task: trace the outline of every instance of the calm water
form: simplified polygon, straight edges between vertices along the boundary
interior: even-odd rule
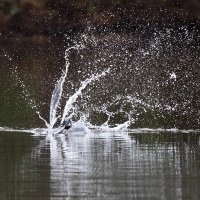
[[[169,35],[156,36],[148,39],[143,38],[135,40],[133,36],[110,35],[94,37],[90,35],[82,37],[75,43],[73,39],[70,44],[82,46],[70,50],[68,58],[65,51],[69,44],[67,40],[59,43],[52,42],[42,45],[29,44],[18,41],[11,44],[2,44],[0,51],[0,198],[4,200],[53,199],[142,199],[181,199],[200,199],[200,131],[199,133],[200,101],[200,73],[199,46],[191,42],[176,43]],[[37,111],[48,121],[51,95],[57,81],[60,77],[67,60],[70,64],[61,106],[65,104],[66,99],[73,95],[79,88],[81,82],[95,74],[99,74],[104,70],[110,68],[111,72],[88,86],[74,104],[74,110],[73,122],[81,119],[96,127],[86,132],[82,130],[72,130],[64,134],[53,135],[44,132],[45,124],[38,116]],[[117,131],[107,127],[105,132],[102,125],[105,121],[113,127],[117,124],[122,124],[128,120],[132,121],[129,129],[124,131]],[[62,108],[57,112],[62,114]]]

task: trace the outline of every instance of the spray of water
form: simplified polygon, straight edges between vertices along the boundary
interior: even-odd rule
[[[147,42],[138,40],[134,40],[133,36],[129,35],[125,37],[115,34],[102,37],[96,37],[84,34],[81,38],[76,38],[75,44],[66,50],[65,58],[66,62],[66,69],[56,85],[52,96],[50,110],[50,126],[53,127],[59,119],[62,123],[66,117],[72,117],[79,113],[84,118],[84,122],[89,127],[94,128],[100,128],[106,130],[121,130],[136,124],[136,127],[144,126],[145,124],[150,127],[159,127],[163,124],[167,127],[176,127],[173,122],[173,118],[178,115],[180,116],[185,113],[180,112],[181,103],[185,104],[187,96],[179,90],[178,81],[180,81],[180,72],[176,69],[181,68],[174,58],[173,52],[183,57],[182,52],[173,48],[174,46],[171,33],[162,31],[152,36]],[[72,93],[67,99],[64,105],[61,116],[56,114],[63,96],[63,86],[67,76],[70,63],[76,66],[77,72],[81,71],[81,75],[74,72],[74,76],[83,76],[79,79],[85,79],[79,87],[77,83],[74,83],[79,89]],[[73,48],[77,53],[77,57],[73,60],[74,64],[69,62],[69,54]],[[180,93],[183,97],[182,102],[177,102],[175,96]],[[102,83],[100,77],[107,75]],[[172,122],[168,124],[166,123],[168,119]],[[90,73],[89,78],[84,78]],[[108,65],[109,69],[104,70]],[[96,80],[95,84],[90,84]],[[84,89],[84,95],[81,94]],[[97,101],[101,98],[101,102]],[[189,57],[187,53],[186,58]],[[185,61],[187,65],[187,59]],[[90,87],[87,87],[89,83]]]
[[[180,34],[172,29],[158,30],[153,31],[151,36],[136,39],[136,36],[132,34],[120,34],[92,35],[92,33],[75,36],[75,39],[70,38],[69,46],[65,52],[65,69],[63,70],[60,78],[55,85],[51,98],[49,114],[49,122],[42,117],[37,110],[39,116],[45,123],[48,128],[54,128],[59,122],[62,123],[66,117],[75,119],[75,121],[82,120],[86,126],[93,128],[98,128],[110,130],[120,130],[128,127],[135,128],[141,127],[156,128],[165,127],[163,128],[189,127],[188,124],[197,128],[199,124],[199,90],[195,84],[199,85],[198,68],[199,62],[198,49],[195,49],[189,35],[184,32],[180,33],[185,37],[184,43],[180,42]],[[68,88],[66,92],[65,85],[73,84],[73,88]],[[22,84],[24,92],[27,88]],[[100,78],[106,76],[105,78]]]
[[[70,118],[74,115],[72,113],[69,117],[69,113],[72,109],[74,104],[79,96],[81,95],[83,89],[84,90],[85,89],[87,85],[93,81],[97,80],[101,77],[106,75],[106,73],[108,73],[110,69],[109,68],[101,73],[102,74],[91,75],[91,77],[83,81],[79,89],[71,96],[69,98],[66,102],[64,108],[62,116],[57,115],[57,109],[58,109],[60,105],[60,101],[62,97],[63,91],[63,86],[67,76],[69,65],[70,65],[69,58],[70,51],[73,49],[77,50],[77,51],[84,48],[84,43],[76,43],[75,45],[70,47],[66,49],[65,54],[65,58],[66,62],[65,67],[65,71],[63,71],[63,73],[55,86],[55,88],[53,91],[50,104],[50,125],[47,125],[46,121],[45,124],[46,122],[47,127],[49,127],[53,128],[56,123],[61,116],[61,122],[62,124],[66,116]],[[86,38],[84,34],[83,37],[83,38],[85,42],[87,40],[87,36]]]
[[[69,118],[70,118],[74,115],[70,115],[69,117],[69,111],[73,108],[73,104],[75,103],[77,99],[81,94],[82,90],[84,90],[88,84],[92,82],[93,81],[97,80],[101,77],[107,75],[105,74],[109,72],[109,69],[108,69],[101,73],[102,74],[93,75],[89,78],[82,82],[82,83],[79,89],[71,96],[70,97],[66,102],[62,116],[61,122],[62,124],[66,116]],[[60,116],[56,117],[56,111],[58,107],[61,97],[63,88],[63,84],[66,76],[66,72],[65,71],[64,76],[61,77],[56,86],[53,92],[51,100],[50,113],[50,126],[53,127],[57,121],[59,117]]]
[[[50,126],[52,126],[53,127],[57,120],[59,116],[56,116],[57,109],[59,105],[60,100],[62,95],[63,87],[64,81],[65,83],[65,78],[66,78],[69,65],[68,61],[66,64],[66,68],[55,87],[55,88],[52,94],[50,106]]]
[[[65,105],[63,114],[62,118],[61,123],[63,122],[65,117],[67,116],[69,112],[72,108],[73,104],[76,100],[81,94],[82,90],[86,88],[87,85],[93,81],[97,80],[101,77],[106,75],[106,72],[107,74],[110,70],[109,67],[108,69],[101,73],[102,74],[93,75],[89,78],[82,82],[81,86],[76,93],[72,95],[66,103],[66,105]]]

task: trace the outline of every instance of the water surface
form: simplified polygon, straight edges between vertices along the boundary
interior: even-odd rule
[[[200,199],[200,194],[199,190],[200,184],[200,151],[199,147],[200,139],[200,134],[195,132],[190,133],[168,132],[136,131],[135,129],[134,133],[120,132],[93,132],[86,134],[75,134],[71,132],[68,134],[62,134],[54,136],[38,136],[27,133],[19,132],[1,132],[0,137],[1,148],[0,153],[0,195],[1,199]]]

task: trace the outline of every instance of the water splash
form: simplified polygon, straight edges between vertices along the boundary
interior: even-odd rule
[[[170,129],[171,128],[183,129],[192,128],[199,129],[199,88],[198,66],[199,64],[199,50],[193,45],[191,35],[185,34],[184,42],[181,44],[180,34],[172,29],[167,29],[163,30],[157,29],[147,36],[139,38],[132,34],[118,34],[94,35],[91,33],[73,36],[70,40],[69,45],[65,52],[65,68],[61,73],[60,77],[55,85],[51,98],[49,114],[49,119],[45,120],[37,109],[38,117],[43,120],[49,129],[55,127],[67,117],[73,118],[74,121],[79,121],[81,117],[87,127],[108,130],[121,130],[141,127]],[[26,89],[25,84],[22,88]]]
[[[60,116],[56,116],[57,112],[57,107],[58,109],[59,104],[62,94],[63,89],[63,85],[65,81],[66,76],[67,78],[67,73],[69,65],[68,61],[66,64],[66,68],[55,87],[55,88],[52,94],[50,106],[50,126],[53,127],[59,117]]]
[[[65,50],[65,71],[63,71],[63,73],[55,86],[55,89],[53,91],[50,104],[50,126],[53,127],[57,121],[60,116],[57,116],[57,110],[60,104],[60,100],[62,96],[64,82],[65,82],[67,76],[68,70],[70,64],[69,60],[69,56],[70,52],[72,49],[79,50],[84,48],[84,43],[77,43],[77,42],[72,46],[70,47]],[[83,37],[84,39],[86,38],[84,37]]]
[[[63,122],[66,116],[72,118],[77,115],[76,122],[81,116],[85,117],[84,122],[89,127],[96,127],[106,130],[121,130],[133,127],[138,128],[138,127],[159,128],[163,126],[167,128],[171,127],[176,128],[179,122],[178,118],[189,114],[189,110],[180,111],[180,108],[187,107],[193,99],[191,98],[187,99],[187,94],[185,89],[180,88],[179,83],[182,83],[179,63],[174,58],[173,52],[184,60],[184,65],[189,64],[187,60],[191,61],[190,55],[182,53],[181,46],[174,50],[174,41],[173,34],[167,30],[158,32],[146,41],[135,40],[133,35],[123,36],[115,34],[102,37],[98,36],[96,37],[91,34],[84,34],[79,38],[77,37],[73,40],[74,44],[65,51],[66,68],[56,85],[52,97],[50,111],[50,126],[54,127],[59,120]],[[74,79],[74,87],[79,88],[78,90],[71,92],[64,104],[62,109],[60,106],[61,99],[65,97],[64,90],[64,84],[68,75],[69,65],[72,65],[77,71],[72,74],[80,79]],[[69,60],[70,53],[75,50],[76,56],[74,60]],[[180,101],[176,100],[177,95],[184,98]],[[100,77],[104,76],[107,74],[106,78],[101,81]],[[56,113],[59,108],[61,112],[60,116]],[[67,79],[69,85],[71,73]],[[81,80],[85,80],[79,85]],[[95,80],[95,84],[90,84]],[[89,83],[91,87],[86,87]],[[81,94],[84,89],[84,95]],[[188,77],[192,73],[188,73]],[[191,86],[184,86],[186,88]],[[174,124],[174,117],[176,121]]]
[[[81,94],[82,90],[84,90],[88,84],[92,82],[93,81],[97,80],[101,77],[107,75],[105,74],[109,72],[109,69],[106,70],[101,73],[102,74],[93,75],[89,78],[82,82],[82,83],[79,89],[71,96],[70,97],[66,102],[63,113],[61,121],[62,124],[66,116],[68,116],[68,118],[71,118],[73,116],[73,112],[70,116],[69,113],[72,108],[73,110],[73,105]],[[57,121],[60,116],[56,117],[56,111],[58,107],[60,99],[61,99],[63,89],[63,85],[67,74],[67,68],[64,74],[57,83],[52,95],[50,110],[50,126],[53,127]]]
[[[66,103],[66,105],[65,105],[63,114],[62,118],[61,123],[63,122],[65,117],[67,116],[69,112],[72,108],[73,104],[81,94],[82,90],[86,88],[87,85],[93,81],[97,80],[101,77],[106,75],[106,72],[107,74],[110,70],[109,67],[108,69],[104,71],[100,74],[95,75],[91,75],[93,76],[89,78],[82,82],[81,86],[76,93],[72,95]]]

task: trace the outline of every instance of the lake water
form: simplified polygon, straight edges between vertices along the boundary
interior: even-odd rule
[[[167,34],[146,38],[134,39],[135,36],[114,34],[101,36],[83,35],[79,38],[61,41],[53,41],[43,44],[30,44],[18,41],[3,44],[0,53],[0,105],[0,199],[18,199],[22,200],[35,199],[151,199],[200,199],[200,134],[199,127],[200,94],[198,89],[200,85],[199,61],[199,45],[192,42],[176,43]],[[57,112],[58,119],[57,126],[62,115],[64,106],[84,82],[88,84],[81,92],[68,114],[72,116],[74,126],[69,131],[58,134],[52,134],[47,128],[43,120],[38,116],[38,112],[49,123],[49,112],[52,93],[56,85],[67,65],[69,65],[67,76],[63,88],[63,92]],[[89,82],[90,78],[100,74],[107,69],[104,75]]]
[[[75,135],[72,131],[68,134],[62,134],[54,136],[38,136],[26,133],[1,132],[0,137],[1,150],[0,151],[0,195],[1,199],[200,199],[200,194],[199,190],[200,184],[200,134],[195,132],[189,133],[167,132],[153,132],[145,130],[136,130],[133,132],[105,132],[95,131],[82,135]]]

